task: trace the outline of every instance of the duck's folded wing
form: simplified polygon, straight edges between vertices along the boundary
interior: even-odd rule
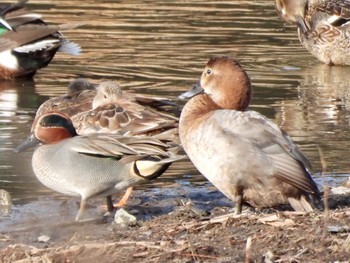
[[[314,14],[316,12],[323,12],[328,14],[329,15],[333,16],[337,16],[344,19],[350,19],[350,5],[348,1],[328,0],[326,1],[310,1],[309,7],[308,8],[310,15]]]
[[[0,52],[6,50],[3,48],[10,49],[14,49],[30,43],[34,41],[38,40],[55,33],[61,30],[74,28],[80,25],[76,24],[68,25],[69,24],[61,25],[56,25],[34,24],[27,24],[17,27],[15,31],[9,31],[5,33],[2,37],[9,40],[7,42],[12,44],[7,46],[3,45],[1,47]],[[56,42],[59,42],[59,39],[55,39]],[[44,46],[47,42],[43,42]],[[43,48],[45,47],[38,47]]]
[[[81,154],[94,155],[98,155],[102,157],[106,157],[121,158],[125,156],[138,156],[141,158],[145,156],[169,156],[169,150],[171,146],[160,141],[156,139],[148,137],[131,137],[107,134],[94,134],[92,135],[84,136],[80,136],[73,138],[73,144],[71,147],[71,149]]]
[[[10,26],[11,28],[8,29],[12,30],[16,30],[16,26],[17,27],[24,24],[29,23],[34,21],[45,24],[41,19],[43,17],[39,14],[33,13],[21,7],[18,8],[20,9],[14,10],[9,11],[11,12],[6,11],[6,15],[1,15],[4,19]],[[35,20],[40,20],[38,21]]]
[[[13,49],[32,42],[39,39],[43,38],[58,31],[59,30],[59,26],[52,25],[48,26],[49,25],[32,24],[29,24],[18,27],[15,31],[9,31],[4,34],[3,37],[9,41],[7,42],[12,44],[5,47],[7,47],[7,49]],[[4,51],[4,47],[2,45],[0,51]]]
[[[318,195],[319,192],[317,187],[306,168],[310,164],[305,156],[292,141],[290,137],[285,133],[275,124],[273,122],[262,115],[254,111],[239,112],[229,111],[222,111],[221,115],[223,115],[218,123],[222,128],[234,133],[238,136],[245,139],[268,156],[273,162],[273,172],[271,175],[300,189]]]
[[[176,117],[157,112],[151,109],[148,109],[135,103],[125,101],[119,103],[103,105],[89,111],[75,115],[72,119],[73,122],[78,134],[88,134],[94,132],[106,132],[127,135],[140,135],[149,133],[158,130],[165,130],[177,127],[178,121]]]
[[[218,112],[221,116],[217,121],[223,129],[227,129],[247,139],[260,148],[264,148],[276,144],[280,145],[285,151],[295,159],[300,162],[308,168],[311,168],[311,165],[307,158],[293,142],[290,137],[273,122],[256,111],[246,111],[242,112],[227,110]]]
[[[13,46],[16,46],[16,43],[15,42],[10,40],[11,39],[0,38],[0,52],[4,52],[3,51],[12,49]]]
[[[290,155],[286,154],[283,148],[278,144],[273,144],[269,146],[262,149],[273,161],[273,176],[277,178],[282,181],[294,186],[306,192],[314,194],[319,196],[319,191],[311,176],[303,164],[294,158]]]

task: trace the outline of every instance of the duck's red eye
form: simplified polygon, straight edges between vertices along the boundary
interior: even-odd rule
[[[207,73],[208,75],[212,73],[211,69],[207,69]]]

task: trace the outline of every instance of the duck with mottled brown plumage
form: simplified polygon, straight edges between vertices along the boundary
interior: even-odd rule
[[[178,118],[166,113],[151,107],[147,107],[137,102],[137,98],[133,95],[123,92],[120,86],[114,81],[105,81],[96,87],[96,94],[92,102],[92,109],[88,111],[82,112],[73,116],[72,120],[78,134],[82,135],[100,132],[115,133],[123,135],[147,135],[161,137],[164,135],[170,140],[176,140],[177,134]]]
[[[350,65],[350,2],[346,0],[276,0],[276,8],[278,13],[286,22],[297,25],[299,38],[304,47],[314,56],[319,60],[324,63],[332,65]]]

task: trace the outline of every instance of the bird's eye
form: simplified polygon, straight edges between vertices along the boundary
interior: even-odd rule
[[[211,69],[207,69],[207,72],[206,72],[208,75],[212,73]]]
[[[104,99],[107,99],[107,95],[104,95]]]

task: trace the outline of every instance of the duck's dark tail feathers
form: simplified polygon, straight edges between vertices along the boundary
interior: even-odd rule
[[[299,198],[301,199],[291,198],[293,197],[288,198],[288,200],[290,204],[295,211],[306,212],[310,212],[315,210],[316,209],[323,209],[322,204],[320,199],[311,198],[308,196],[303,195]]]

